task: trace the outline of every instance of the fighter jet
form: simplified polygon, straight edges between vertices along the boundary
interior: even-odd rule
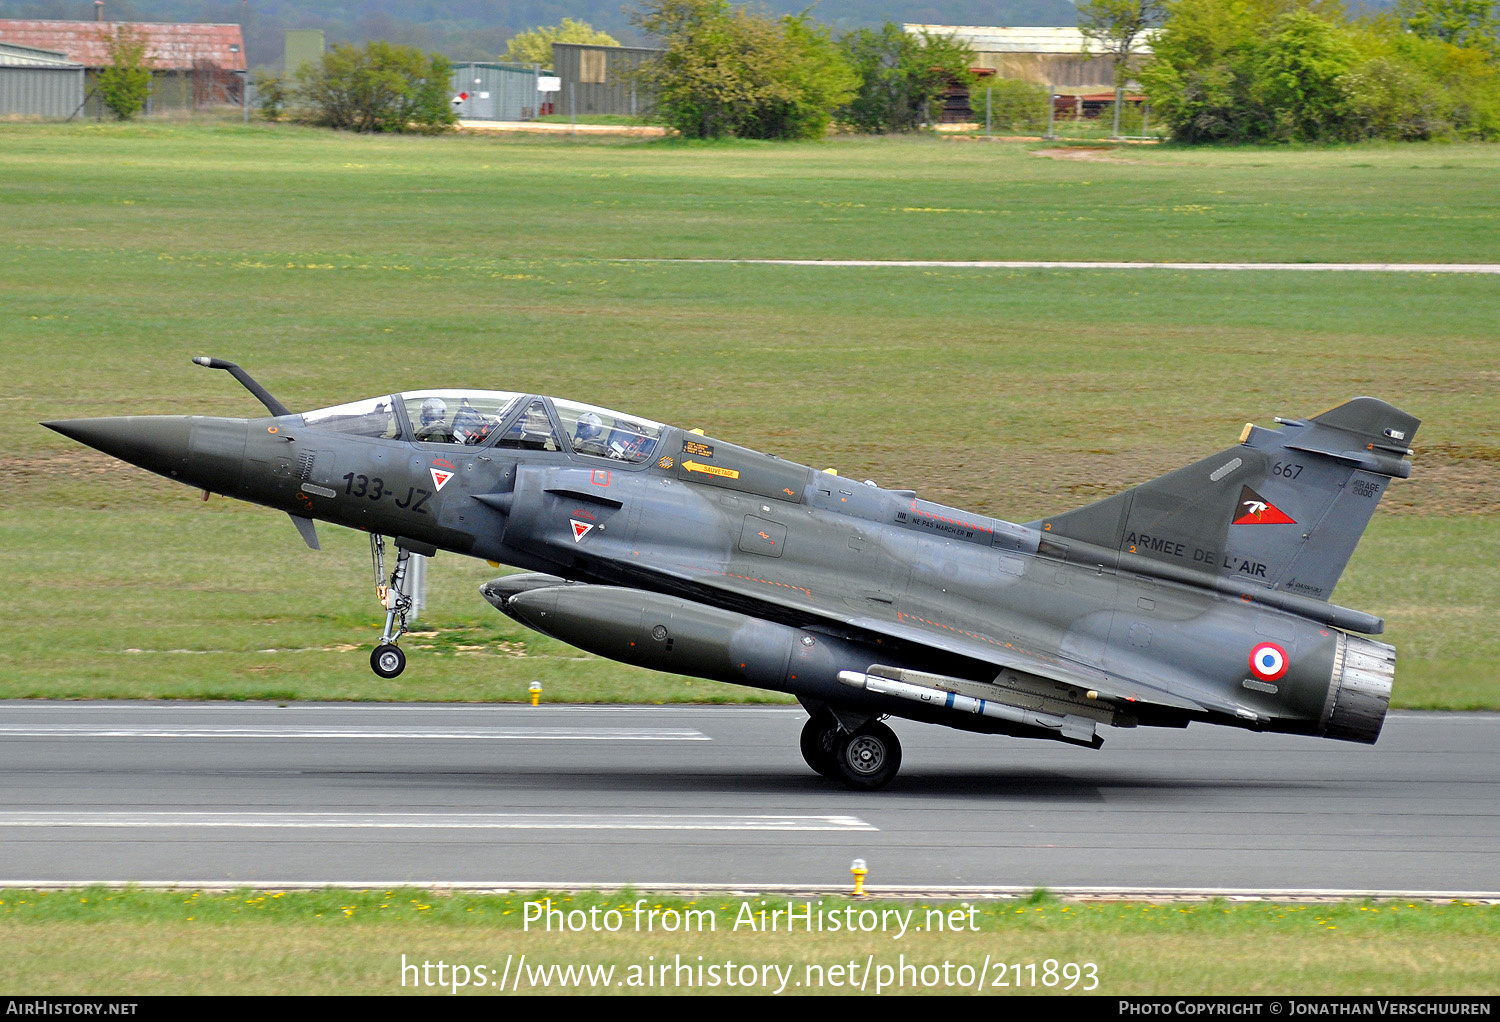
[[[1391,478],[1408,478],[1417,419],[1376,398],[1360,397],[1318,415],[1245,426],[1236,446],[1086,507],[1020,524],[920,499],[912,490],[886,489],[626,413],[545,395],[479,390],[416,390],[293,414],[234,363],[198,357],[199,365],[228,370],[266,406],[262,417],[140,416],[47,422],[49,429],[186,485],[284,511],[314,550],[317,520],[367,531],[386,625],[370,659],[374,672],[389,679],[404,671],[410,554],[448,551],[522,569],[481,586],[482,596],[515,621],[601,656],[657,670],[789,693],[808,711],[800,749],[810,768],[859,791],[882,788],[898,774],[902,747],[883,719],[897,717],[974,731],[1100,747],[1100,727],[1181,727],[1200,722],[1374,744],[1381,730],[1394,680],[1395,649],[1365,636],[1383,632],[1382,619],[1328,601]]]

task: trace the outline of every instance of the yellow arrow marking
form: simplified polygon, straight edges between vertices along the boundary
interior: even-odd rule
[[[690,460],[681,462],[681,467],[685,470],[691,472],[697,472],[730,479],[738,479],[740,474],[738,471],[713,465],[702,464]]]

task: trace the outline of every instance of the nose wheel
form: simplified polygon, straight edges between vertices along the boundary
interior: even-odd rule
[[[382,643],[373,650],[370,659],[372,670],[378,675],[384,678],[394,678],[403,672],[406,662],[406,657],[403,651],[395,644]]]
[[[405,668],[406,656],[397,644],[401,636],[407,632],[408,616],[413,606],[413,599],[408,590],[411,552],[398,543],[395,566],[387,581],[385,573],[385,542],[383,536],[371,534],[371,554],[378,599],[387,612],[385,626],[379,643],[370,655],[371,669],[380,677],[389,679],[399,676]]]

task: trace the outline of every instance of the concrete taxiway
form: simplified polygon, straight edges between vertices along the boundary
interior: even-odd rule
[[[1184,731],[1109,731],[1102,752],[895,722],[906,751],[902,773],[886,791],[855,794],[811,773],[796,751],[803,712],[791,707],[531,707],[507,705],[68,703],[0,702],[0,883],[142,882],[264,885],[310,883],[548,886],[638,885],[846,888],[852,859],[867,860],[871,885],[943,891],[1043,887],[1062,889],[1495,893],[1500,837],[1500,715],[1392,713],[1376,747],[1195,725]]]

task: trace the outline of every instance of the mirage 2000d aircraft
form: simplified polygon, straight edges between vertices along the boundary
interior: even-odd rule
[[[1237,446],[1084,508],[1020,525],[948,507],[627,414],[542,395],[426,389],[293,414],[233,363],[199,357],[198,364],[228,370],[268,408],[268,417],[137,416],[48,422],[50,429],[187,485],[283,510],[315,550],[315,519],[368,531],[387,624],[371,664],[385,678],[403,671],[409,554],[446,550],[524,569],[483,585],[483,597],[515,621],[599,655],[652,669],[792,693],[809,713],[800,748],[811,768],[856,789],[880,789],[898,773],[901,746],[882,720],[889,715],[974,731],[1100,747],[1099,725],[1183,727],[1196,721],[1373,744],[1382,728],[1394,675],[1394,648],[1351,633],[1379,634],[1381,619],[1328,601],[1391,478],[1406,478],[1417,419],[1379,400],[1362,396],[1311,418],[1277,419],[1278,429],[1246,425]],[[394,539],[394,570],[385,575],[386,536]]]

